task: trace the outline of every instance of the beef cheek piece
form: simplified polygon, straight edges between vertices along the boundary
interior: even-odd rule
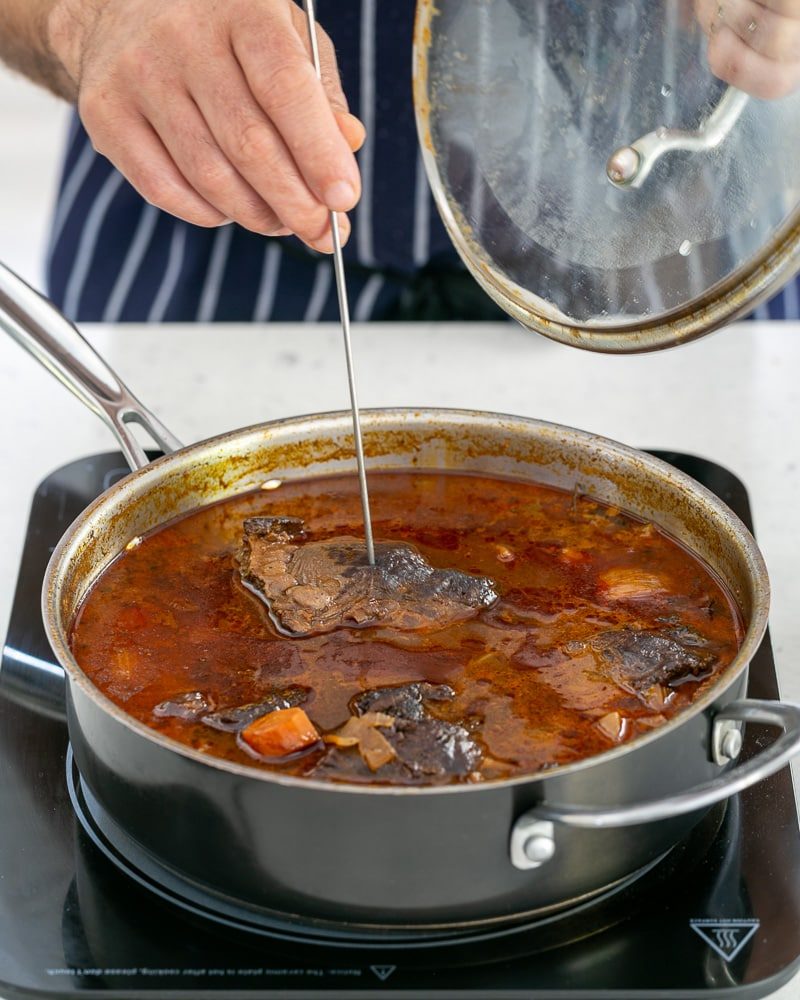
[[[459,571],[434,569],[415,548],[405,543],[378,543],[375,547],[375,566],[368,565],[364,541],[347,535],[324,541],[307,541],[302,519],[286,517],[255,517],[244,520],[244,538],[238,561],[242,581],[266,601],[277,625],[285,632],[299,637],[320,634],[342,626],[357,627],[380,625],[401,630],[436,628],[471,618],[498,600],[492,580]]]
[[[455,692],[449,685],[424,682],[416,682],[398,686],[370,689],[354,697],[350,704],[351,710],[360,717],[372,712],[379,712],[397,718],[401,718],[410,721],[420,721],[429,717],[424,701],[451,701],[455,696]]]
[[[686,682],[697,682],[711,675],[720,652],[715,645],[687,627],[653,630],[622,628],[602,633],[591,642],[592,648],[609,665],[611,676],[622,687],[641,697],[649,692],[657,685],[663,688],[675,688]]]
[[[393,687],[369,690],[353,698],[350,705],[353,716],[338,733],[323,737],[332,747],[310,774],[316,777],[345,781],[382,781],[400,784],[434,784],[467,779],[477,771],[482,759],[481,750],[464,727],[432,717],[426,706],[425,701],[448,701],[456,697],[453,689],[446,685],[436,685],[422,682]],[[380,738],[389,749],[376,758],[381,762],[376,766],[372,744],[352,746],[346,736],[358,732],[357,720],[363,720],[371,736],[379,726]]]

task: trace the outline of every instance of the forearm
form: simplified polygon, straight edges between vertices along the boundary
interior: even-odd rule
[[[0,59],[8,65],[59,96],[71,101],[75,99],[76,87],[50,48],[48,40],[48,19],[57,0],[0,0]]]

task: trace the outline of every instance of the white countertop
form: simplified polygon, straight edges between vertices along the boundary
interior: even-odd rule
[[[354,350],[361,406],[454,406],[533,416],[594,431],[633,445],[687,451],[715,460],[735,472],[748,487],[754,515],[755,531],[768,566],[773,588],[771,631],[783,698],[800,702],[800,525],[800,324],[740,324],[695,343],[654,355],[618,357],[596,355],[547,342],[512,325],[375,325],[354,327]],[[85,334],[135,392],[186,443],[234,428],[283,416],[346,408],[348,399],[340,334],[335,326],[88,326]],[[6,429],[0,441],[0,464],[4,470],[0,514],[0,635],[5,635],[31,497],[38,482],[54,468],[83,455],[114,448],[107,429],[8,339],[0,339],[0,419]],[[782,1000],[800,997],[800,977],[774,996]]]

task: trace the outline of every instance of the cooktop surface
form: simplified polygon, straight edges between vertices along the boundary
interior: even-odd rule
[[[787,769],[710,812],[687,839],[637,881],[558,917],[493,933],[475,933],[429,946],[314,940],[301,932],[246,931],[232,922],[211,918],[198,904],[155,884],[148,874],[117,856],[83,808],[79,777],[71,767],[66,726],[62,718],[63,680],[44,636],[39,611],[41,581],[51,550],[70,522],[97,494],[128,472],[120,455],[108,453],[73,463],[47,477],[35,494],[0,679],[0,997],[257,997],[473,997],[488,998],[766,997],[788,980],[800,965],[800,838],[791,778]],[[729,471],[702,459],[673,453],[658,453],[717,493],[749,524],[749,505],[744,487]],[[778,697],[774,663],[768,636],[752,664],[749,695],[759,698]],[[749,727],[744,754],[752,753],[773,738],[767,731]],[[70,797],[85,821],[78,822]]]

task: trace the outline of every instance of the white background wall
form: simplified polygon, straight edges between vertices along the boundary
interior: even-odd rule
[[[68,109],[64,103],[20,76],[12,73],[0,66],[0,260],[37,287],[43,289],[44,267],[48,222],[54,201],[67,125]]]

